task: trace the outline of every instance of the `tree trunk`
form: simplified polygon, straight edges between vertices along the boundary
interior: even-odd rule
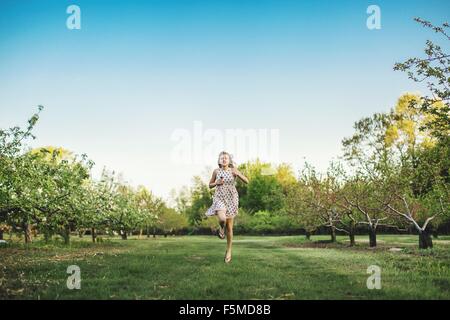
[[[141,239],[143,233],[143,229],[141,227],[139,234],[139,239]]]
[[[372,226],[369,226],[369,246],[371,247],[375,247],[377,246],[376,231]]]
[[[148,239],[150,236],[150,231],[148,227],[146,229],[146,235]]]
[[[91,232],[92,242],[95,243],[96,241],[96,235],[95,228],[91,228]]]
[[[125,231],[121,231],[121,234],[122,240],[127,240],[127,232]]]
[[[70,228],[69,226],[65,226],[63,231],[62,234],[64,241],[64,242],[66,245],[69,244],[70,240]]]
[[[331,226],[331,242],[334,242],[332,243],[336,242],[336,231],[334,226]]]
[[[44,233],[44,239],[45,243],[48,243],[51,238],[51,235],[49,231],[48,230],[44,230],[43,235]]]
[[[25,223],[24,226],[25,239],[25,243],[30,243],[32,242],[32,238],[31,227],[29,224]]]
[[[153,228],[153,238],[157,237],[156,236],[156,228]]]
[[[355,241],[355,234],[356,224],[353,220],[351,223],[350,221],[349,233],[348,231],[348,236],[350,240],[350,247],[352,247],[356,244]]]
[[[350,244],[350,246],[354,246],[355,244],[355,234],[353,233],[353,229],[349,234]]]
[[[424,230],[419,233],[419,248],[422,249],[432,248],[433,247],[432,238],[429,232],[428,232]]]
[[[0,230],[0,240],[3,240],[3,236],[4,232],[3,230]]]
[[[429,232],[430,236],[434,237],[432,238],[434,239],[438,239],[438,226],[433,224],[434,223],[430,223],[428,226],[427,231]]]
[[[305,236],[306,236],[306,240],[310,240],[311,238],[311,233],[308,231],[306,231]]]

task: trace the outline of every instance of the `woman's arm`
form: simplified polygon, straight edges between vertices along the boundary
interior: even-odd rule
[[[239,171],[235,168],[233,168],[232,172],[235,177],[239,177],[244,183],[248,184],[249,182],[248,178],[245,176]]]
[[[218,185],[222,185],[223,183],[223,181],[216,182],[217,176],[217,170],[216,168],[213,172],[211,179],[209,183],[209,188],[212,188]]]

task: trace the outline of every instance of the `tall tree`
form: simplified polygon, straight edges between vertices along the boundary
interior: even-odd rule
[[[444,52],[442,47],[427,39],[424,51],[426,57],[416,57],[410,58],[403,62],[394,64],[394,70],[398,70],[407,73],[409,78],[415,82],[426,83],[429,90],[429,95],[422,96],[420,101],[412,101],[409,107],[413,109],[419,109],[431,117],[421,128],[431,130],[434,136],[448,141],[450,133],[450,55]],[[442,37],[444,42],[450,41],[449,30],[450,27],[448,23],[444,23],[440,26],[435,26],[431,22],[418,18],[413,19],[426,28],[430,29]]]

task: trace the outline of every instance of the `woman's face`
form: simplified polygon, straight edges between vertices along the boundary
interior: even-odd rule
[[[220,164],[223,166],[228,166],[230,162],[229,155],[227,154],[221,154],[219,160]]]

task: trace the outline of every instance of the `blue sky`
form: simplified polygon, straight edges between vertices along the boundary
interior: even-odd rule
[[[298,168],[305,158],[322,169],[339,153],[341,139],[352,133],[352,124],[360,118],[392,107],[402,92],[421,90],[403,74],[392,70],[393,63],[421,53],[426,39],[435,37],[412,20],[417,16],[439,23],[449,20],[450,1],[262,1],[173,1],[59,1],[41,0],[37,1],[0,1],[0,128],[24,123],[40,103],[45,107],[35,133],[38,138],[32,146],[51,145],[62,146],[77,153],[85,153],[96,162],[96,173],[104,166],[120,172],[133,184],[144,184],[159,195],[167,197],[171,189],[189,184],[194,174],[204,174],[206,166],[214,167],[214,160],[206,159],[205,163],[175,164],[170,156],[175,144],[170,135],[179,127],[192,131],[194,121],[201,121],[204,128],[223,130],[231,128],[279,130],[279,159]],[[66,26],[66,7],[73,3],[81,8],[81,30],[69,30]],[[381,30],[370,30],[366,27],[367,7],[373,3],[381,8]],[[249,160],[230,149],[238,162]]]

